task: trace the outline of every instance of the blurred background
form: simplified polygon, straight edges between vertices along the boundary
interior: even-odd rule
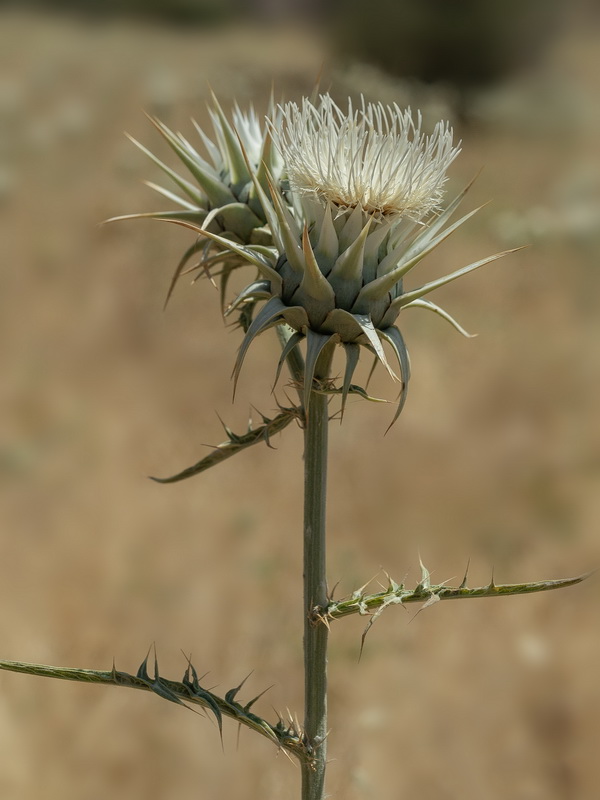
[[[278,347],[267,335],[251,349],[233,406],[229,374],[241,335],[222,324],[217,294],[209,282],[180,283],[165,314],[162,307],[171,274],[191,236],[149,220],[98,227],[106,217],[164,206],[141,181],[159,179],[157,168],[123,136],[124,129],[173,165],[144,110],[193,137],[190,116],[206,127],[209,84],[228,109],[234,99],[265,111],[270,90],[296,101],[320,79],[342,103],[348,95],[423,109],[426,125],[449,118],[464,146],[448,181],[451,194],[484,168],[469,196],[470,207],[493,200],[419,268],[418,283],[507,247],[532,246],[438,292],[435,298],[479,338],[466,341],[437,318],[411,310],[402,321],[414,368],[409,400],[399,423],[384,437],[394,408],[355,401],[331,434],[329,575],[343,596],[385,568],[397,581],[418,582],[418,552],[437,581],[460,582],[470,557],[470,583],[513,582],[569,576],[598,566],[600,507],[600,13],[596,2],[556,0],[385,0],[341,3],[189,0],[20,2],[0,6],[0,635],[2,658],[81,667],[135,671],[154,640],[165,676],[179,678],[185,669],[184,648],[219,692],[238,684],[251,669],[246,698],[274,683],[257,710],[271,720],[277,711],[301,711],[301,431],[291,427],[268,448],[259,446],[186,483],[160,487],[146,478],[186,468],[224,438],[216,412],[235,430],[244,430],[252,406],[269,415],[286,392],[270,393]],[[593,579],[581,587],[537,596],[438,604],[413,619],[416,608],[390,610],[373,626],[361,663],[356,661],[365,620],[350,618],[334,626],[330,654],[331,719],[329,792],[338,799],[591,800],[600,795],[599,587]],[[225,723],[225,755],[213,724],[145,694],[0,673],[0,795],[11,800],[296,798],[300,772],[264,740]],[[376,376],[372,391],[392,398],[385,376]]]

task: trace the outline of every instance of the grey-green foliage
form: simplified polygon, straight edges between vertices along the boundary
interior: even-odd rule
[[[160,675],[155,651],[152,675],[147,671],[151,648],[134,675],[117,669],[114,664],[111,670],[105,671],[59,667],[0,659],[0,670],[72,681],[118,686],[152,692],[163,699],[189,709],[196,704],[212,713],[222,736],[222,717],[227,717],[249,729],[254,730],[303,763],[310,763],[314,753],[312,745],[293,716],[289,714],[287,720],[280,714],[276,723],[270,723],[251,710],[264,691],[243,704],[236,699],[247,679],[221,696],[203,687],[190,657],[186,657],[186,668],[181,681],[167,679]],[[364,591],[366,586],[361,587],[346,598],[338,601],[330,600],[326,607],[314,607],[312,622],[316,625],[329,625],[333,621],[352,614],[369,615],[370,620],[363,634],[360,651],[370,628],[387,607],[412,603],[423,603],[424,607],[441,600],[507,596],[534,593],[572,586],[586,579],[588,574],[566,579],[517,584],[495,584],[493,580],[486,586],[474,588],[466,587],[466,576],[459,587],[431,584],[428,570],[421,565],[422,571],[421,582],[412,590],[388,578],[388,586],[380,592],[369,594]]]
[[[153,676],[147,670],[151,647],[135,675],[116,669],[115,665],[108,671],[67,668],[5,660],[0,661],[0,670],[86,683],[110,685],[153,692],[161,698],[191,710],[193,705],[197,705],[211,712],[221,735],[223,717],[227,717],[242,725],[259,733],[297,759],[311,761],[311,748],[293,718],[286,721],[280,714],[276,723],[269,723],[251,710],[256,701],[263,695],[264,691],[242,704],[236,699],[247,678],[238,685],[227,691],[223,697],[201,686],[197,671],[190,658],[186,657],[187,665],[182,679],[178,681],[167,679],[160,675],[155,651]]]

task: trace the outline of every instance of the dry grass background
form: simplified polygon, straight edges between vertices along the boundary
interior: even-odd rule
[[[309,90],[327,50],[312,32],[171,32],[120,24],[93,28],[70,21],[5,13],[0,20],[0,114],[2,118],[0,321],[0,639],[3,658],[73,666],[134,670],[155,640],[164,674],[177,678],[186,665],[178,649],[191,650],[200,672],[211,670],[210,682],[229,689],[253,668],[248,693],[276,683],[260,704],[261,713],[301,708],[300,582],[301,432],[292,428],[277,439],[275,450],[257,448],[194,480],[171,487],[156,486],[145,475],[169,474],[191,463],[222,438],[216,410],[235,428],[244,427],[250,403],[268,413],[275,406],[269,388],[278,346],[266,336],[252,348],[233,407],[229,373],[240,336],[223,328],[211,285],[180,286],[166,314],[160,312],[170,272],[187,241],[186,233],[143,222],[98,229],[95,223],[111,215],[159,206],[139,180],[158,176],[121,130],[160,148],[142,107],[187,130],[192,113],[203,124],[208,80],[220,96],[264,106],[272,77],[289,98]],[[480,122],[464,132],[464,153],[451,172],[455,189],[485,165],[470,202],[495,200],[421,269],[420,278],[446,271],[504,247],[533,239],[535,246],[439,292],[437,298],[481,337],[465,341],[435,318],[407,311],[404,328],[415,366],[412,390],[401,422],[384,438],[391,409],[353,403],[342,428],[332,427],[329,573],[346,594],[384,567],[397,579],[417,580],[418,549],[438,581],[461,576],[469,556],[473,583],[487,582],[493,566],[499,582],[567,576],[597,565],[600,510],[599,224],[600,220],[600,34],[591,30],[567,33],[547,60],[544,98],[521,85],[482,99]],[[356,663],[363,620],[348,619],[334,628],[331,653],[331,795],[340,798],[591,800],[600,796],[598,582],[542,596],[437,605],[419,616],[391,610],[373,627],[362,662]],[[261,739],[226,726],[224,755],[214,725],[145,694],[0,674],[0,796],[9,800],[125,798],[296,798],[299,771]]]

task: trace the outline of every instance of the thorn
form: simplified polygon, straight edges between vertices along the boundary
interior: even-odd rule
[[[408,624],[411,624],[422,611],[426,608],[439,600],[439,596],[431,594],[427,600],[415,614],[411,618]],[[435,600],[431,599],[435,597]]]
[[[271,439],[268,428],[268,423],[272,421],[268,419],[265,423],[265,429],[262,436],[268,448],[274,450],[278,450],[275,446],[271,444]]]
[[[222,715],[219,707],[212,694],[200,686],[197,672],[191,661],[191,653],[189,658],[182,649],[181,651],[189,664],[183,678],[183,683],[192,694],[206,703],[207,709],[210,709],[213,713],[217,722],[222,748],[224,750],[222,727]],[[190,681],[190,671],[192,678]],[[207,674],[205,673],[202,678]]]
[[[189,677],[190,671],[190,667],[195,677],[196,681],[200,681],[209,674],[210,670],[206,672],[198,678],[197,673],[195,669],[192,664],[192,655],[190,652],[189,658],[186,653],[181,649],[182,654],[188,663],[188,667],[186,670],[185,676]]]
[[[154,657],[154,678],[155,682],[158,682],[160,678],[158,665],[157,654],[156,645],[154,645],[155,656]]]
[[[382,568],[382,570],[388,581],[388,586],[384,588],[388,591],[396,593],[403,587],[403,583],[401,584],[396,583],[391,577],[391,576],[386,570]]]
[[[339,585],[340,581],[338,579],[334,585],[332,590],[330,592],[327,586],[326,595],[327,597],[328,603],[333,602],[334,598],[334,595],[335,591]]]
[[[425,589],[429,589],[431,584],[430,581],[430,573],[425,566],[422,561],[420,554],[418,556],[422,574],[420,584],[421,588]]]
[[[324,624],[329,632],[331,630],[328,613],[326,609],[323,614],[319,606],[314,606],[310,614],[310,620],[311,624],[315,627],[320,624]]]
[[[274,706],[271,706],[271,707],[273,711],[276,715],[278,719],[277,725],[279,725],[281,723],[283,723],[283,719],[280,714]]]
[[[296,767],[297,767],[297,763],[287,751],[285,748],[279,747],[279,752],[283,752],[290,762],[292,764]]]
[[[461,589],[463,589],[467,587],[467,583],[468,573],[470,565],[470,558],[469,556],[467,563],[463,579],[459,587]]]
[[[254,670],[252,670],[242,681],[238,686],[231,689],[225,694],[225,699],[227,703],[232,704],[235,702],[235,698],[237,694],[241,689],[250,676],[253,674]]]
[[[377,578],[379,571],[375,575],[364,584],[352,593],[352,599],[357,599],[363,595],[365,588]]]
[[[139,668],[136,674],[136,677],[146,682],[150,682],[150,678],[147,671],[147,665],[148,659],[150,655],[151,650],[154,643],[152,643],[149,648],[146,656]]]
[[[188,665],[184,674],[183,681],[184,682],[189,680],[190,673],[190,669],[192,665],[192,653],[190,652],[189,656],[180,648],[182,654],[186,660]]]
[[[273,688],[275,684],[272,684],[243,706],[244,711],[246,712],[250,711],[251,707],[267,692],[272,688]]]
[[[362,634],[360,648],[357,663],[360,663],[362,656],[367,635],[370,629],[374,623],[374,619],[370,619]]]
[[[272,420],[264,414],[257,408],[255,406],[251,405],[251,409],[254,409],[255,412],[259,414],[262,420],[263,424],[269,424]]]

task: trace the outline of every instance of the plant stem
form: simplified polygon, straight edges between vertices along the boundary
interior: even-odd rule
[[[328,629],[324,624],[314,625],[310,618],[314,606],[327,603],[326,562],[326,500],[328,421],[328,396],[312,391],[305,422],[304,481],[304,654],[305,682],[305,715],[304,724],[306,736],[315,749],[313,763],[302,762],[302,800],[321,800],[324,796],[324,785],[326,761],[327,713],[327,655]],[[328,376],[331,359],[331,354],[323,353],[316,370],[316,380],[322,380]]]

